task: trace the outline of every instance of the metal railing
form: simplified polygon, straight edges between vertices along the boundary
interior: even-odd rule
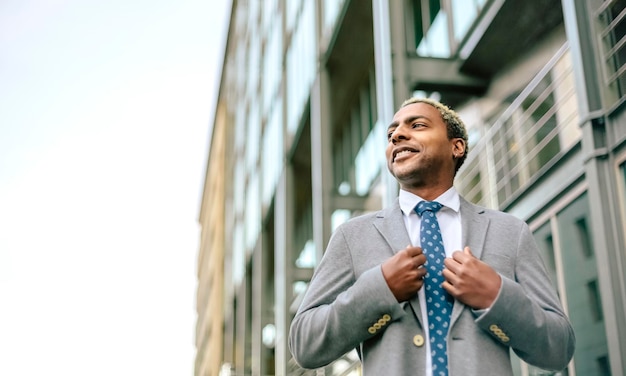
[[[615,108],[626,100],[626,10],[624,2],[612,0],[605,1],[595,10],[594,15],[598,22],[599,27],[598,34],[598,41],[600,45],[604,71],[604,83],[609,89],[610,97],[607,106]]]
[[[488,207],[497,208],[518,194],[568,150],[581,139],[581,132],[578,126],[578,118],[573,71],[568,47],[565,43],[544,67],[506,108],[491,124],[477,144],[472,146],[468,159],[458,174],[457,187],[469,200]]]

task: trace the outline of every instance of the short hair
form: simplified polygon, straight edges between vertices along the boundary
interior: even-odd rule
[[[458,114],[453,110],[447,106],[433,99],[429,98],[414,97],[404,101],[400,107],[401,108],[414,103],[424,103],[432,106],[438,110],[443,120],[446,125],[448,138],[450,139],[455,138],[462,138],[465,142],[465,152],[458,160],[456,165],[455,172],[456,173],[462,165],[467,157],[469,151],[468,138],[468,134],[464,123]]]

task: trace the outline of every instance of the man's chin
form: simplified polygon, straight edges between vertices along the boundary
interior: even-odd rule
[[[395,169],[392,174],[399,183],[404,186],[413,186],[420,185],[423,180],[421,177],[421,174],[413,170],[409,171],[404,171]]]

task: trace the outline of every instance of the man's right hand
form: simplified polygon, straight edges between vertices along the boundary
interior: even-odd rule
[[[427,271],[423,266],[426,261],[426,257],[423,253],[421,247],[406,246],[408,247],[399,251],[392,257],[382,264],[382,273],[390,289],[398,301],[401,302],[411,299],[423,285],[423,279]]]

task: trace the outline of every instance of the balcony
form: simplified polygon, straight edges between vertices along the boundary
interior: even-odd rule
[[[578,123],[578,116],[573,71],[568,47],[564,44],[548,63],[508,105],[504,111],[488,123],[487,131],[475,145],[471,145],[468,158],[457,177],[457,187],[471,201],[493,208],[503,208],[553,165],[569,150],[578,143],[582,135]]]

